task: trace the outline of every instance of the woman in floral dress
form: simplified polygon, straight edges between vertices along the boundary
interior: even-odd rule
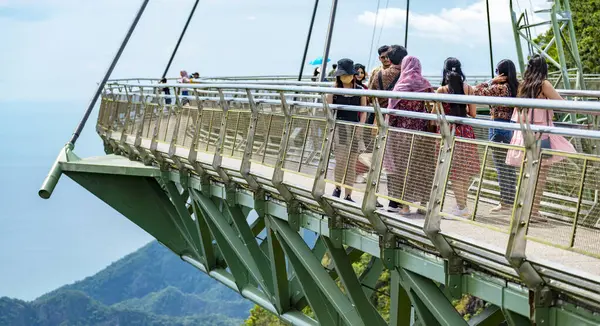
[[[405,133],[400,130],[396,131],[392,130],[388,133],[388,137],[384,159],[384,166],[388,174],[388,197],[409,202],[417,202],[426,203],[429,197],[435,169],[435,143],[429,138],[417,134],[412,142],[412,134]],[[401,66],[401,74],[393,90],[397,92],[427,92],[432,93],[433,89],[429,81],[422,76],[421,62],[414,56],[406,56],[403,60]],[[428,120],[401,117],[389,114],[389,127],[419,131],[427,131]],[[424,101],[420,101],[400,99],[389,99],[388,109],[427,113],[428,111]],[[405,215],[411,211],[408,205],[401,206],[398,202],[391,200],[388,208],[388,212],[398,212]],[[412,143],[412,157],[411,153],[411,141]],[[405,174],[408,167],[409,173]],[[404,180],[406,174],[408,179]]]

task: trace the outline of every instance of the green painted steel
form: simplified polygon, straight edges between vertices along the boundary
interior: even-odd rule
[[[295,305],[306,298],[320,324],[363,323],[364,319],[358,312],[347,314],[354,309],[349,298],[338,289],[326,268],[319,263],[324,254],[329,252],[323,237],[312,250],[306,246],[301,238],[286,222],[286,210],[276,209],[277,203],[270,202],[266,210],[268,236],[280,243],[280,249],[273,248],[273,256],[269,256],[270,278],[277,285],[272,296],[257,288],[253,279],[261,275],[254,259],[234,228],[224,221],[225,214],[214,202],[199,191],[201,186],[198,178],[191,175],[189,193],[192,198],[193,220],[187,208],[176,209],[177,203],[181,204],[183,197],[175,185],[179,179],[178,173],[171,173],[162,177],[168,186],[164,190],[156,177],[134,176],[100,173],[102,164],[90,168],[86,166],[68,167],[64,173],[154,236],[180,256],[199,257],[197,267],[221,281],[226,282],[242,293],[251,289],[261,292],[262,299],[257,303],[271,302],[265,307],[282,316],[299,310]],[[449,324],[458,320],[450,313],[451,303],[432,281],[444,284],[447,280],[444,260],[409,247],[392,250],[393,263],[399,269],[391,284],[392,306],[390,318],[400,325],[410,319],[410,305],[414,306],[421,321],[431,320],[433,324]],[[521,322],[528,321],[529,307],[527,290],[517,285],[509,285],[506,281],[483,274],[470,272],[462,275],[462,292],[477,296],[501,308],[506,316],[517,325]],[[568,325],[572,322],[590,326],[598,323],[600,318],[579,308],[572,310],[552,306],[549,310],[550,325]],[[351,230],[344,230],[343,244],[360,243],[359,250],[373,253],[376,258],[380,254],[376,249],[377,239],[368,234],[356,234]],[[301,227],[314,231],[320,231],[322,236],[328,237],[328,230],[319,217],[307,212],[301,216]],[[241,214],[254,206],[254,200],[244,201],[245,192],[237,193],[236,208]],[[376,279],[377,271],[367,277],[358,277],[346,269],[344,278],[352,280],[354,287],[367,279]],[[173,217],[181,217],[184,212],[188,213],[190,221],[195,222],[188,226],[189,231],[177,227]],[[211,193],[218,202],[226,198],[225,187],[213,183]],[[293,268],[293,275],[281,273],[282,253]],[[337,249],[332,257],[349,257],[345,250]],[[183,234],[190,235],[195,246],[190,245]],[[408,287],[410,295],[403,296],[401,291]],[[247,266],[254,266],[255,273],[251,274]],[[246,255],[243,263],[239,256],[243,251]],[[227,266],[232,273],[226,273],[221,266]],[[340,311],[346,313],[346,319],[341,318]],[[212,240],[216,240],[217,248],[212,247]],[[78,172],[87,168],[94,172]],[[247,224],[247,232],[251,232],[251,226]],[[362,238],[354,243],[354,237]],[[106,167],[110,172],[115,167]],[[300,294],[295,293],[300,285]],[[70,167],[77,172],[67,171]],[[191,236],[194,230],[198,236]],[[363,293],[370,293],[362,287]],[[371,240],[375,247],[370,247]],[[295,321],[298,325],[306,324]]]

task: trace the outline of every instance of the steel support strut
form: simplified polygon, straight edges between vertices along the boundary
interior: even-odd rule
[[[434,176],[433,185],[427,209],[423,230],[439,252],[446,260],[445,264],[446,272],[446,285],[451,295],[455,298],[460,298],[462,294],[462,289],[461,282],[463,270],[463,261],[459,257],[446,239],[441,233],[441,211],[445,193],[449,177],[453,155],[454,143],[454,131],[446,119],[445,115],[440,103],[434,103],[440,129],[442,146],[439,154],[438,165]]]
[[[528,109],[519,109],[519,120],[524,141],[525,156],[522,168],[524,172],[517,191],[517,199],[514,211],[514,218],[511,224],[506,254],[507,259],[523,281],[530,289],[530,319],[538,325],[550,325],[549,307],[553,300],[551,292],[541,277],[526,257],[527,229],[531,216],[538,178],[541,166],[541,149],[528,119]]]

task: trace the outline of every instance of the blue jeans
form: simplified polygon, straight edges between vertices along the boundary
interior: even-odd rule
[[[516,173],[515,168],[505,163],[508,150],[503,148],[492,148],[492,156],[497,173],[498,182],[500,186],[501,202],[504,205],[513,205],[516,191]],[[511,130],[499,129],[489,129],[489,137],[490,141],[509,144],[511,140],[513,132]],[[493,121],[502,122],[511,122],[510,120],[500,119],[496,119]]]

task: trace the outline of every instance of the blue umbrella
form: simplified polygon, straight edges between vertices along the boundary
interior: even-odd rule
[[[321,57],[323,56],[319,57],[309,62],[310,65],[321,65],[323,62],[323,58]],[[328,57],[327,62],[329,62],[332,60],[329,58]]]

